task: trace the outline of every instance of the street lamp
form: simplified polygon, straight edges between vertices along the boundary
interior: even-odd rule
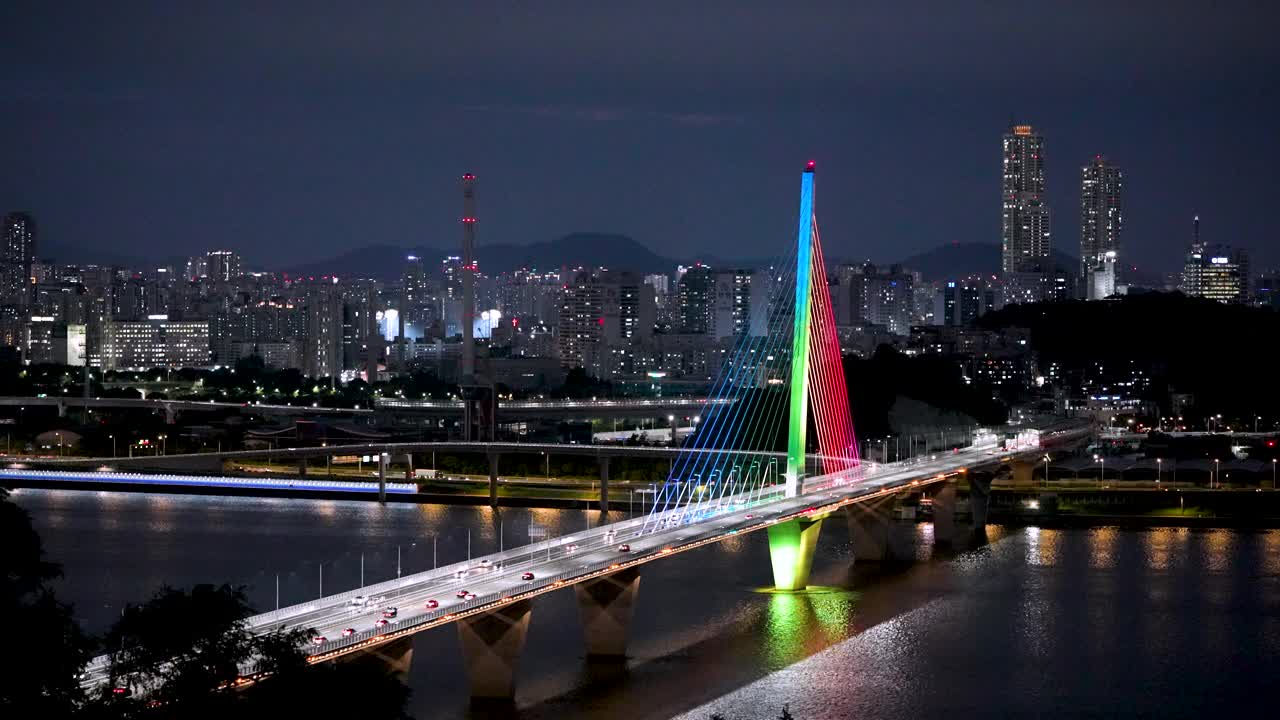
[[[1100,456],[1095,454],[1094,457],[1095,461],[1099,462],[1100,466],[1099,486],[1101,486],[1105,479],[1105,459]]]
[[[1277,459],[1273,457],[1272,461],[1273,467],[1273,490],[1275,490],[1277,486],[1276,483],[1276,477]]]
[[[1162,458],[1157,458],[1157,469],[1158,467],[1157,484],[1159,485],[1162,479]]]
[[[114,459],[117,455],[116,442],[115,434],[108,435],[112,441],[113,450],[112,456]]]
[[[1045,487],[1047,488],[1049,477],[1049,470],[1050,456],[1046,454],[1043,458],[1045,465]]]
[[[1211,480],[1210,487],[1220,486],[1220,482],[1218,481],[1219,473],[1219,459],[1215,458],[1214,461],[1214,471]]]

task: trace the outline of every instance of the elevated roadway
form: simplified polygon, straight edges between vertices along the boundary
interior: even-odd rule
[[[711,501],[695,503],[434,569],[250,617],[248,627],[259,634],[278,629],[304,629],[313,642],[307,647],[310,662],[320,662],[371,649],[440,625],[457,624],[476,697],[509,697],[513,688],[515,664],[528,624],[533,597],[574,585],[585,618],[607,618],[605,630],[587,628],[589,649],[620,655],[625,653],[626,632],[640,567],[669,556],[741,534],[768,530],[775,581],[781,586],[804,588],[820,522],[834,512],[955,478],[959,474],[1021,459],[1032,462],[1044,451],[1039,444],[1007,449],[990,442],[947,453],[805,479],[798,494],[788,498],[779,484]],[[84,681],[89,687],[106,681],[107,657],[93,660]],[[977,525],[985,523],[985,505],[974,510]],[[597,584],[606,583],[612,589],[602,595]],[[471,661],[482,655],[489,660],[476,666]],[[625,595],[627,607],[613,607]]]

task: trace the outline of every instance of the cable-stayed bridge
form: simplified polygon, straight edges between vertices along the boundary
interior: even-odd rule
[[[411,635],[440,625],[455,624],[475,698],[512,698],[519,657],[537,596],[572,586],[580,606],[588,655],[625,657],[628,629],[639,591],[641,567],[664,558],[745,533],[767,531],[774,582],[779,590],[802,591],[807,586],[818,535],[824,520],[841,511],[847,515],[858,559],[879,559],[885,553],[889,499],[935,483],[935,538],[944,542],[954,536],[955,479],[968,473],[974,529],[984,527],[989,482],[973,470],[1005,463],[1039,463],[1046,444],[1069,441],[1088,432],[1086,427],[1066,425],[1044,430],[1021,428],[1017,433],[977,431],[967,441],[940,453],[891,464],[862,463],[858,455],[814,208],[814,164],[810,162],[803,172],[797,238],[786,259],[768,275],[770,300],[763,331],[742,333],[713,386],[715,402],[706,404],[698,430],[686,439],[647,515],[325,597],[249,618],[253,632],[304,628],[313,636],[307,652],[315,663],[360,653],[374,653],[394,664],[406,662]],[[92,662],[85,683],[122,682],[109,676],[108,656]],[[145,692],[145,679],[131,679]]]

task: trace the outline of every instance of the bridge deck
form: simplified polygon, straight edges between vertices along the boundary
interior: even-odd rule
[[[781,497],[781,485],[765,490],[762,495],[727,497],[717,503],[676,508],[653,517],[636,518],[541,542],[299,604],[248,618],[250,629],[265,633],[277,628],[306,629],[327,640],[308,649],[313,662],[324,661],[564,587],[744,533],[757,531],[802,516],[820,517],[844,506],[934,483],[976,466],[996,463],[1009,454],[987,445],[917,460],[810,478],[796,497]],[[91,662],[84,684],[91,685],[104,681],[107,663],[104,655]],[[398,608],[398,615],[382,628],[374,626],[388,605]],[[367,607],[353,607],[349,602],[357,596],[379,599]],[[477,596],[472,600],[456,597],[463,589]],[[520,579],[525,572],[535,574],[531,582]],[[1018,452],[1040,453],[1039,448],[1032,447]],[[623,542],[630,546],[630,552],[618,551]],[[430,599],[439,604],[435,609],[425,607]],[[341,637],[346,628],[356,630],[353,635]]]

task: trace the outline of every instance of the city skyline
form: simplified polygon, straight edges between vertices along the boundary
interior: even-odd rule
[[[796,158],[816,157],[824,167],[829,255],[886,262],[950,242],[999,242],[999,220],[989,204],[1000,183],[990,148],[1011,114],[1047,137],[1047,185],[1060,249],[1075,251],[1077,168],[1101,153],[1126,171],[1126,245],[1143,271],[1168,273],[1178,269],[1189,217],[1199,213],[1214,241],[1252,248],[1259,268],[1280,262],[1259,207],[1273,191],[1278,147],[1264,120],[1274,115],[1274,79],[1257,71],[1277,59],[1262,33],[1270,8],[1214,12],[1189,3],[1162,6],[1159,37],[1133,31],[1152,19],[1139,9],[1109,10],[1095,33],[1081,30],[1103,16],[1099,7],[1035,10],[1044,34],[1020,50],[1040,62],[1011,66],[985,46],[1001,33],[994,21],[944,9],[932,13],[958,30],[943,36],[881,7],[818,9],[792,17],[758,6],[713,34],[710,11],[692,8],[681,29],[650,34],[654,47],[640,45],[616,11],[597,8],[571,15],[514,15],[509,25],[424,10],[393,31],[380,26],[386,17],[320,13],[314,28],[283,34],[285,9],[263,11],[247,26],[234,10],[214,9],[205,17],[239,53],[228,59],[186,19],[138,8],[103,18],[87,8],[24,7],[3,32],[8,112],[0,122],[9,171],[0,181],[3,209],[32,211],[48,247],[104,247],[146,256],[227,247],[268,268],[366,245],[453,247],[457,234],[453,187],[460,172],[476,171],[485,197],[477,243],[529,244],[585,229],[629,234],[659,253],[767,256],[793,220],[780,198]],[[873,36],[889,28],[930,51],[908,59]],[[336,17],[355,23],[351,38],[336,38],[317,28]],[[433,37],[441,26],[457,27],[457,37],[414,44],[414,29]],[[812,62],[785,51],[797,37],[808,37]],[[748,57],[736,52],[761,25],[760,51]],[[590,73],[575,65],[585,52],[609,58]],[[86,14],[105,30],[86,37],[73,23]],[[308,41],[334,50],[322,59],[305,50]],[[859,43],[838,42],[832,28],[845,28]],[[932,212],[912,210],[926,196]]]

